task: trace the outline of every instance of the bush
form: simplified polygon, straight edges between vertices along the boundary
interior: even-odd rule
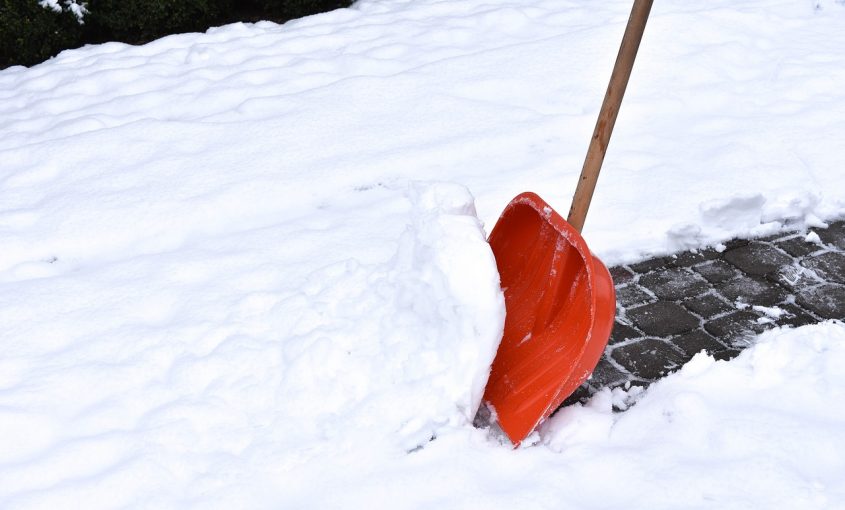
[[[262,5],[264,13],[276,13],[283,18],[277,19],[272,19],[272,21],[281,22],[321,12],[326,12],[351,5],[352,1],[336,0],[263,0]]]
[[[280,22],[351,5],[352,0],[89,0],[82,3],[87,10],[81,23],[64,2],[65,9],[60,12],[39,5],[39,0],[0,0],[0,69],[16,64],[33,65],[53,56],[62,50],[90,43],[117,41],[133,44],[142,44],[164,36],[176,33],[204,31],[209,27],[239,21],[267,20]]]
[[[160,0],[150,1],[128,0],[90,0],[88,7],[90,13],[84,18],[88,26],[87,40],[91,42],[102,42],[115,40],[132,44],[141,44],[169,34],[202,31],[224,20],[224,15],[232,10],[231,0]]]
[[[56,54],[63,49],[76,47],[82,44],[84,25],[81,25],[74,14],[68,11],[56,12],[51,9],[42,7],[36,0],[0,0],[0,69],[13,65],[34,65]]]

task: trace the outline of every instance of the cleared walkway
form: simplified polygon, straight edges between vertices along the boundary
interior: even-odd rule
[[[787,232],[760,239],[739,239],[729,242],[721,252],[713,249],[682,253],[611,268],[617,292],[617,314],[615,326],[608,346],[592,377],[565,404],[584,399],[602,387],[616,387],[629,384],[646,385],[677,369],[703,349],[719,359],[729,359],[736,356],[755,334],[777,326],[798,326],[830,319],[845,319],[845,221],[835,221],[825,229],[813,229],[809,232]]]

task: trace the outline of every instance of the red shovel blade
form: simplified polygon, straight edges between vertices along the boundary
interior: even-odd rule
[[[488,238],[496,260],[505,299],[506,317],[503,338],[497,352],[483,399],[493,410],[500,426],[516,446],[587,379],[597,364],[609,339],[615,316],[615,291],[609,272],[600,260],[592,255],[580,234],[536,194],[528,192],[514,198],[502,214]]]

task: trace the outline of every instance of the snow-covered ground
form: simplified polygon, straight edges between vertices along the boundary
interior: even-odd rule
[[[524,448],[514,451],[493,432],[470,425],[499,338],[504,312],[494,263],[484,238],[506,203],[521,191],[535,191],[566,212],[628,13],[629,1],[360,0],[354,7],[284,24],[229,25],[201,34],[174,35],[138,48],[115,43],[68,51],[37,67],[0,70],[0,508],[845,508],[845,326],[838,322],[768,333],[734,362],[717,362],[701,356],[642,395],[603,392],[586,405],[559,412]],[[591,249],[609,265],[778,229],[817,225],[845,214],[845,5],[839,0],[658,1],[654,7],[584,232]],[[639,401],[616,416],[610,406]]]

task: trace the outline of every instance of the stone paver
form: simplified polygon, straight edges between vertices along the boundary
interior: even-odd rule
[[[734,306],[725,300],[725,298],[715,292],[709,292],[683,300],[682,305],[695,314],[706,320],[714,317],[718,315],[723,315],[734,310]]]
[[[711,262],[694,266],[693,269],[703,276],[708,281],[712,283],[719,283],[731,280],[739,275],[739,271],[733,266],[723,260],[719,259]]]
[[[740,310],[731,313],[709,321],[704,325],[704,329],[716,338],[735,339],[741,338],[743,335],[759,333],[766,329],[766,322],[759,322],[763,317],[756,313],[750,311]]]
[[[743,303],[770,307],[784,301],[788,291],[776,283],[775,283],[758,276],[752,276],[740,275],[738,277],[717,286],[717,290],[730,301],[736,303]]]
[[[639,305],[651,302],[655,300],[654,296],[646,292],[643,288],[636,284],[631,284],[616,287],[617,302],[619,306],[628,307]]]
[[[743,246],[729,250],[724,253],[724,259],[738,268],[743,272],[750,275],[763,276],[777,271],[779,268],[792,262],[791,257],[782,251],[770,244],[755,241]]]
[[[805,256],[819,249],[819,246],[814,243],[808,243],[802,235],[795,235],[775,242],[774,244],[779,248],[788,254],[794,257],[800,257]]]
[[[679,336],[671,340],[671,343],[680,348],[688,358],[703,350],[711,354],[722,351],[727,349],[727,347],[702,329],[698,329]]]
[[[740,353],[753,335],[776,326],[799,326],[827,319],[845,319],[845,221],[832,221],[827,229],[810,229],[819,236],[807,236],[807,232],[784,232],[759,239],[737,239],[724,243],[725,250],[706,249],[686,252],[610,268],[617,291],[617,319],[607,349],[592,376],[565,404],[584,400],[600,388],[636,385],[645,386],[681,366],[702,349],[718,359],[731,359]]]
[[[632,338],[638,338],[643,336],[643,332],[639,331],[631,326],[621,323],[617,320],[613,328],[611,336],[609,340],[609,344],[613,344],[620,343]]]
[[[845,284],[845,253],[835,252],[827,252],[820,255],[805,258],[801,265],[815,272],[821,280]]]
[[[659,299],[673,301],[681,299],[686,296],[699,294],[707,290],[708,286],[708,282],[697,273],[683,268],[677,268],[650,272],[639,279],[639,284],[648,289]]]
[[[818,230],[817,232],[823,242],[840,250],[845,250],[845,221],[840,221],[830,224],[829,228],[822,230]]]
[[[678,304],[670,301],[661,300],[651,304],[629,309],[627,315],[639,329],[649,336],[664,337],[689,331],[699,326],[700,320]]]
[[[675,349],[670,343],[654,338],[647,338],[640,341],[613,348],[611,352],[611,357],[630,373],[640,379],[651,380],[661,377],[683,365],[684,356]]]
[[[798,290],[797,303],[820,317],[827,319],[842,319],[845,314],[845,286],[830,283],[826,283],[818,286]]]

